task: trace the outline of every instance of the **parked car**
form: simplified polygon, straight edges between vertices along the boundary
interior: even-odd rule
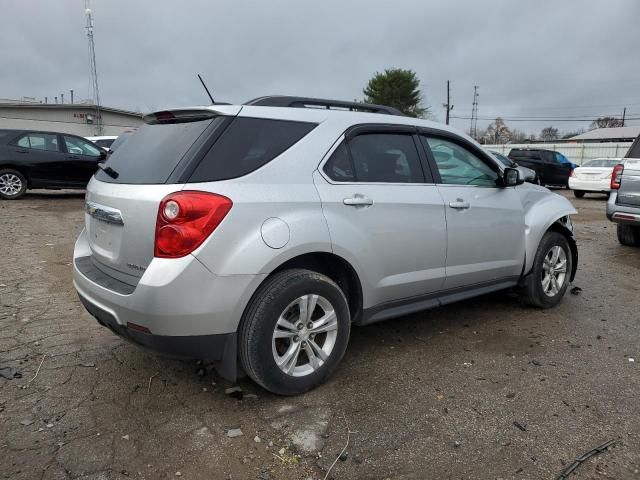
[[[86,138],[105,150],[109,151],[111,146],[118,137],[116,136],[96,136],[92,137],[86,137]]]
[[[610,188],[611,177],[615,166],[620,163],[622,159],[616,158],[599,158],[586,161],[580,166],[574,169],[569,179],[569,187],[573,190],[575,197],[582,198],[587,193],[604,193],[609,194]]]
[[[101,148],[84,138],[63,133],[5,129],[0,131],[0,199],[10,200],[20,198],[27,189],[38,188],[58,189],[63,188],[85,188],[90,179],[98,168],[98,163],[106,159],[106,153]]]
[[[242,105],[214,105],[145,114],[145,124],[115,151],[87,187],[85,225],[74,249],[74,285],[85,308],[103,325],[132,342],[171,354],[214,361],[221,375],[234,381],[239,367],[260,385],[276,394],[299,394],[320,385],[335,371],[346,350],[352,324],[364,325],[503,289],[518,287],[525,302],[544,309],[559,304],[576,271],[578,253],[569,216],[577,212],[566,198],[523,182],[517,169],[502,166],[471,138],[438,123],[403,116],[393,108],[356,103],[291,97],[263,97]]]
[[[640,135],[634,142],[622,162],[614,167],[610,183],[611,192],[607,205],[607,218],[617,224],[617,236],[620,243],[624,245],[635,246],[640,246]]]
[[[550,150],[523,148],[514,148],[510,150],[508,157],[519,165],[529,168],[535,171],[540,184],[547,185],[568,187],[568,180],[572,171],[577,165],[568,160],[565,156],[558,152]]]
[[[506,156],[496,151],[489,150],[490,153],[500,162],[507,167],[517,168],[519,170],[521,178],[525,181],[531,183],[538,183],[538,179],[534,170],[519,165],[515,162]]]

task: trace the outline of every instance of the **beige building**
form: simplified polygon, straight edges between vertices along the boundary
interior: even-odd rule
[[[0,129],[29,129],[73,134],[85,137],[101,135],[112,135],[116,136],[123,132],[139,126],[142,122],[142,115],[139,113],[107,107],[100,107],[99,114],[102,120],[102,132],[98,132],[97,111],[95,105],[85,103],[65,104],[49,104],[4,100],[0,100]]]

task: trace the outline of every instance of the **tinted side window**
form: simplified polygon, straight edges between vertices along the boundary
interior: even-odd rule
[[[426,148],[431,150],[433,156],[443,184],[470,185],[495,187],[499,177],[497,172],[494,170],[482,160],[465,148],[451,141],[434,137],[426,137],[422,136],[421,138]]]
[[[317,125],[313,123],[266,119],[238,117],[229,126],[205,156],[193,173],[189,181],[194,182],[212,181],[230,179],[246,175],[263,166],[288,149],[310,132]]]
[[[31,133],[23,136],[16,142],[19,147],[28,148],[39,150],[54,151],[59,151],[58,143],[56,134],[36,133]]]
[[[356,181],[361,182],[402,183],[423,183],[425,179],[416,147],[412,135],[402,134],[375,133],[360,135],[349,141],[349,146],[354,166]]]
[[[333,153],[331,157],[324,166],[324,171],[332,180],[344,182],[350,182],[355,181],[355,177],[352,165],[345,142],[342,142],[339,146]]]
[[[99,149],[89,142],[76,137],[64,136],[64,140],[66,145],[67,151],[71,154],[85,155],[95,157],[99,157],[101,153]]]

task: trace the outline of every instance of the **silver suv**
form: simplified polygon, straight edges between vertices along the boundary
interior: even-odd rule
[[[614,167],[610,184],[611,192],[607,206],[607,217],[617,224],[617,234],[619,242],[624,245],[633,246],[640,246],[640,136],[638,136],[621,163]]]
[[[88,184],[85,223],[74,250],[74,284],[86,309],[103,325],[132,342],[176,356],[198,358],[214,362],[223,377],[233,380],[242,371],[266,389],[279,394],[299,394],[320,385],[335,371],[346,350],[352,325],[365,325],[503,289],[518,287],[527,303],[544,308],[557,305],[577,271],[577,249],[569,216],[576,212],[568,200],[537,185],[524,184],[516,169],[504,167],[470,138],[440,124],[403,116],[390,107],[294,97],[263,97],[242,105],[215,105],[158,112],[144,116],[145,125],[120,146]]]

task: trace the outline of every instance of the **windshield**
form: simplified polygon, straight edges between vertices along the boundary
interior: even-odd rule
[[[585,162],[582,166],[585,167],[608,167],[612,168],[619,163],[620,163],[620,159],[596,159],[590,160]]]

